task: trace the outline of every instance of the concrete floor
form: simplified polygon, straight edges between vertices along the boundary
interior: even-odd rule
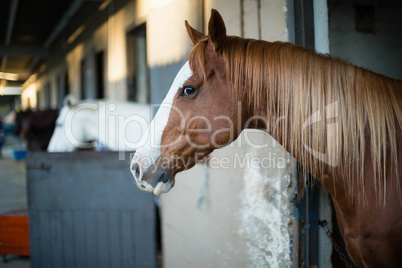
[[[14,159],[6,158],[2,158],[0,161],[0,214],[3,214],[13,210],[22,209],[27,209],[26,179],[25,166],[25,161],[15,161]]]
[[[0,214],[3,214],[15,210],[27,209],[26,177],[25,166],[25,160],[18,161],[14,160],[12,156],[13,150],[21,146],[21,142],[16,137],[8,135],[2,149],[2,154],[0,160]],[[30,267],[30,262],[29,257],[15,256],[6,256],[6,258],[0,255],[0,268],[26,268]]]
[[[30,268],[30,261],[29,257],[17,256],[7,256],[5,260],[3,257],[0,257],[0,268]]]

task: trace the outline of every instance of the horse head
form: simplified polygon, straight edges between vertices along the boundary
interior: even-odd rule
[[[131,170],[139,188],[144,191],[152,192],[157,195],[168,192],[174,186],[176,174],[192,167],[215,149],[225,146],[234,140],[240,133],[247,115],[238,110],[238,98],[229,87],[225,70],[225,61],[222,52],[226,39],[226,29],[222,18],[216,10],[212,10],[212,14],[209,23],[209,34],[205,35],[194,29],[186,21],[185,23],[189,36],[195,46],[190,54],[189,59],[180,70],[161,106],[150,125],[148,132],[148,143],[137,150],[131,164]]]
[[[76,147],[68,138],[66,130],[66,120],[67,116],[71,110],[77,103],[77,101],[73,95],[69,94],[64,98],[62,109],[60,109],[53,134],[50,140],[47,150],[49,152],[70,152],[75,151]]]

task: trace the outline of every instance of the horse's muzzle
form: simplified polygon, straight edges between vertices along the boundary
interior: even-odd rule
[[[137,183],[137,187],[143,191],[149,192],[153,192],[154,194],[159,196],[160,194],[168,192],[174,185],[174,180],[170,180],[169,177],[168,172],[162,168],[157,166],[154,164],[147,166],[143,164],[140,157],[134,157],[131,164],[131,171]]]

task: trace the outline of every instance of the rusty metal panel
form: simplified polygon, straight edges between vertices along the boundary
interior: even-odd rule
[[[119,154],[115,152],[78,152],[74,153],[31,153],[27,159],[27,170],[28,204],[30,221],[31,257],[31,263],[32,267],[148,267],[156,267],[155,213],[155,206],[153,202],[153,195],[141,192],[135,185],[128,168],[130,159],[128,152],[124,161],[119,159]]]

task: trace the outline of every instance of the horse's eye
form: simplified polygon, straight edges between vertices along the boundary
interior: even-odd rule
[[[185,86],[184,88],[183,86],[183,90],[181,94],[179,95],[182,97],[184,97],[192,95],[196,93],[197,91],[197,89],[193,87],[189,86]]]

